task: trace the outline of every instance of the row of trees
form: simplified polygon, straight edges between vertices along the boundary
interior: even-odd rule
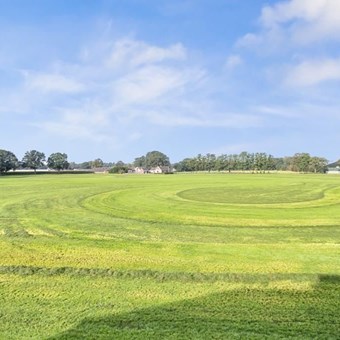
[[[101,168],[111,168],[116,164],[113,162],[104,162],[102,159],[98,158],[97,159],[80,163],[70,162],[69,168],[72,169],[76,169],[87,170]]]
[[[284,157],[278,158],[266,153],[254,153],[242,152],[239,154],[223,154],[218,156],[209,153],[205,155],[200,154],[192,158],[186,158],[179,162],[173,165],[177,171],[242,171],[263,172],[273,170],[322,173],[326,171],[327,161],[325,158],[312,156],[308,153],[297,153],[290,157]],[[133,164],[126,164],[121,161],[114,163],[105,163],[99,158],[93,161],[85,162],[79,164],[73,163],[69,164],[66,153],[53,153],[46,159],[45,154],[36,150],[27,151],[20,162],[12,152],[5,150],[0,150],[0,174],[10,170],[21,169],[32,169],[35,171],[39,168],[51,168],[59,171],[67,168],[76,169],[111,168],[111,172],[116,173],[122,173],[127,172],[129,168],[136,167],[140,167],[148,169],[159,166],[170,166],[170,161],[168,156],[159,151],[152,151],[140,157],[135,158]]]
[[[174,164],[174,168],[178,171],[242,171],[263,172],[273,170],[322,173],[325,172],[327,164],[327,159],[320,157],[314,157],[307,153],[297,153],[291,157],[276,158],[270,154],[262,153],[254,153],[242,152],[239,154],[223,154],[218,156],[209,153],[205,155],[200,154],[192,158],[186,158],[178,163]]]
[[[31,169],[35,171],[40,168],[50,168],[58,171],[69,168],[68,158],[66,154],[58,152],[57,153],[53,153],[48,157],[47,161],[44,153],[36,150],[27,151],[20,162],[15,155],[11,152],[6,150],[0,150],[0,173],[6,172],[10,170],[23,169]]]

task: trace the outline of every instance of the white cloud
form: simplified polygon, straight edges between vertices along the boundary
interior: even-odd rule
[[[239,47],[254,47],[260,45],[263,41],[264,40],[263,37],[257,34],[252,33],[248,33],[242,37],[236,42],[236,46]]]
[[[29,97],[31,107],[28,111],[32,117],[29,123],[50,134],[73,140],[79,139],[92,141],[96,143],[132,143],[142,137],[141,132],[158,126],[170,128],[179,127],[206,127],[239,128],[256,127],[262,124],[262,115],[229,112],[227,107],[217,99],[221,94],[220,79],[217,80],[193,60],[187,61],[187,51],[180,43],[162,47],[131,39],[120,39],[112,42],[101,41],[86,47],[86,54],[74,62],[58,61],[52,63],[40,71],[28,70],[22,73],[23,81],[17,92]],[[227,60],[227,67],[234,68],[242,63],[242,58],[234,53]]]
[[[184,114],[182,110],[181,110],[180,114],[177,113],[153,111],[149,112],[147,116],[148,118],[153,124],[171,127],[182,126],[205,127],[240,128],[245,128],[259,126],[261,125],[261,118],[255,115],[247,114],[228,113],[226,112],[221,114],[214,112],[197,112],[189,114]]]
[[[281,0],[272,5],[264,6],[258,21],[260,26],[259,32],[250,32],[240,38],[236,44],[236,48],[245,47],[257,52],[257,57],[266,58],[265,64],[259,63],[256,73],[260,73],[271,83],[274,89],[277,85],[284,85],[284,90],[291,88],[317,86],[331,80],[335,81],[340,79],[340,69],[339,49],[333,43],[340,41],[340,22],[339,18],[340,8],[340,0]]]
[[[300,63],[290,68],[284,82],[286,85],[295,87],[296,86],[310,86],[317,85],[323,82],[333,80],[340,80],[340,58],[337,59],[307,60]]]
[[[243,63],[243,61],[240,55],[230,55],[227,59],[225,64],[225,68],[229,70],[231,70],[239,66]]]
[[[280,2],[272,6],[265,6],[262,10],[261,21],[265,27],[272,27],[278,24],[284,23],[294,19],[301,19],[308,22],[314,21],[318,19],[322,13],[325,8],[330,5],[336,5],[337,1],[321,0],[289,0],[291,1]]]
[[[108,113],[103,111],[101,106],[87,103],[78,108],[73,108],[61,107],[55,109],[58,114],[57,119],[44,121],[39,123],[34,123],[33,125],[37,126],[55,135],[61,135],[73,139],[82,138],[97,142],[101,142],[111,140],[112,136],[108,135],[106,129],[110,123]]]
[[[38,73],[33,72],[29,71],[23,71],[24,76],[26,85],[29,89],[36,90],[43,92],[50,92],[73,93],[77,93],[83,91],[85,87],[81,82],[62,74]]]
[[[248,33],[238,41],[237,46],[245,46],[250,47],[258,45],[266,49],[281,49],[285,45],[300,46],[304,46],[318,42],[323,42],[329,40],[340,41],[340,22],[339,18],[340,8],[340,0],[290,0],[288,1],[281,1],[274,5],[263,7],[259,22],[261,26],[261,32],[256,34],[252,33]]]
[[[110,56],[107,61],[108,65],[113,68],[117,68],[123,65],[128,65],[134,67],[153,64],[171,60],[186,60],[186,51],[182,44],[175,44],[165,48],[150,45],[145,43],[145,42],[128,39],[121,39],[114,43]]]
[[[288,107],[282,107],[266,105],[259,105],[252,108],[257,112],[261,113],[268,116],[280,117],[287,118],[293,118],[297,116],[296,110],[292,110],[292,108]]]
[[[339,40],[340,26],[339,14],[340,12],[340,2],[337,0],[292,0],[287,2],[281,2],[274,6],[268,6],[263,9],[261,19],[262,24],[267,28],[271,29],[280,25],[284,24],[288,25],[289,31],[292,35],[294,41],[302,44],[311,43],[323,39],[332,39]]]
[[[126,104],[145,103],[149,103],[153,100],[166,95],[171,95],[173,92],[180,93],[186,85],[198,81],[203,76],[203,72],[185,69],[181,70],[182,69],[157,66],[148,66],[134,72],[130,72],[125,76],[119,79],[115,84],[113,89],[118,102],[122,102]]]

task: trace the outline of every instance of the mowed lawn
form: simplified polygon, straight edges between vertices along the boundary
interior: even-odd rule
[[[340,176],[289,174],[208,174],[145,175],[41,175],[0,177],[0,339],[120,339],[160,339],[297,338],[338,339],[340,330]]]

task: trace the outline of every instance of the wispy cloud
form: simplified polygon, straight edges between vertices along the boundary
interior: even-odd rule
[[[295,87],[304,86],[312,86],[317,85],[323,82],[333,80],[340,80],[340,59],[324,58],[326,59],[308,60],[304,61],[300,63],[289,68],[286,76],[284,81],[286,85]]]
[[[113,91],[118,100],[126,104],[143,103],[149,103],[153,100],[166,95],[170,95],[174,92],[179,93],[183,91],[186,85],[192,83],[200,78],[202,74],[201,72],[187,69],[163,66],[145,66],[143,68],[130,72],[118,79],[114,84]]]
[[[25,79],[25,84],[27,88],[33,91],[39,91],[45,93],[49,92],[52,93],[77,93],[83,91],[85,88],[84,84],[77,80],[62,74],[40,73],[33,72],[29,71],[22,71]]]
[[[259,120],[254,115],[227,113],[223,113],[213,101],[206,97],[206,93],[220,90],[211,88],[211,82],[206,82],[207,72],[200,64],[186,61],[187,51],[183,45],[178,43],[167,47],[161,47],[134,40],[124,38],[113,42],[100,43],[86,48],[88,52],[86,57],[82,56],[77,62],[69,63],[63,60],[47,67],[45,71],[26,70],[23,75],[22,93],[30,93],[32,102],[43,94],[44,102],[35,101],[35,108],[37,112],[45,110],[48,101],[48,114],[35,125],[51,134],[88,139],[99,142],[116,138],[121,135],[123,130],[130,126],[131,141],[140,138],[141,132],[136,127],[139,123],[170,127],[182,126],[203,127],[225,127],[232,128],[244,126],[258,126]],[[242,62],[234,55],[229,61],[231,66]],[[64,95],[61,103],[58,94]],[[93,53],[95,53],[97,63],[94,63]]]
[[[240,55],[234,55],[236,54],[228,56],[228,57],[225,63],[225,69],[230,70],[232,70],[241,65],[242,65],[243,61]]]
[[[271,31],[279,29],[284,30],[286,35],[295,43],[302,44],[307,44],[317,42],[321,40],[328,39],[340,40],[340,22],[339,20],[340,4],[339,0],[289,0],[291,1],[280,2],[272,6],[267,6],[263,8],[260,21],[266,31]]]
[[[115,42],[107,61],[108,66],[115,68],[125,65],[132,67],[136,67],[144,65],[159,63],[170,60],[185,60],[186,58],[187,52],[183,45],[179,43],[170,46],[166,48],[150,45],[142,41],[138,41],[130,39],[122,39]]]
[[[289,0],[287,1],[279,1],[272,5],[263,6],[258,22],[259,26],[257,31],[247,33],[237,41],[236,48],[241,52],[243,48],[257,52],[257,57],[264,66],[260,67],[256,72],[261,72],[273,86],[283,91],[290,89],[293,91],[297,88],[303,88],[321,85],[326,85],[328,81],[340,81],[340,60],[337,48],[332,48],[332,44],[337,43],[340,39],[340,22],[338,18],[340,11],[340,2],[336,0]],[[299,93],[302,97],[304,92]]]
[[[260,126],[262,122],[262,120],[259,116],[255,115],[247,114],[242,114],[230,113],[226,112],[222,114],[215,112],[205,112],[203,113],[197,112],[187,115],[175,113],[169,115],[170,112],[158,112],[149,112],[147,117],[153,124],[158,125],[174,127],[179,126],[204,127],[233,128],[239,129]]]
[[[340,41],[340,23],[338,14],[340,11],[340,2],[337,0],[289,0],[287,1],[280,1],[273,5],[263,7],[261,15],[258,21],[259,25],[259,32],[250,32],[246,34],[237,41],[236,46],[240,47],[257,48],[261,53],[265,52],[279,52],[283,50],[289,50],[301,47],[306,47],[327,42]]]
[[[262,114],[276,117],[280,117],[288,119],[291,118],[297,117],[298,115],[295,108],[294,111],[291,107],[287,107],[281,106],[282,107],[277,106],[263,105],[253,106],[253,110]]]

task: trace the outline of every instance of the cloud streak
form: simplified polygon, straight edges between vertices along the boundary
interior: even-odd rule
[[[27,71],[22,71],[25,79],[25,85],[29,90],[34,91],[39,91],[43,93],[75,93],[82,92],[85,88],[84,84],[63,74],[57,74],[39,73]]]
[[[293,87],[297,87],[314,86],[327,81],[332,81],[340,80],[340,58],[336,59],[326,58],[328,59],[308,60],[304,61],[296,65],[289,68],[287,75],[284,81],[287,86]]]

